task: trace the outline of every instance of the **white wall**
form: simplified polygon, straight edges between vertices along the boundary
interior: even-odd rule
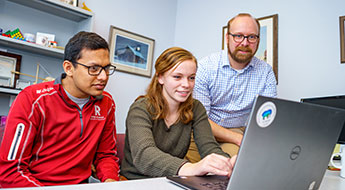
[[[188,49],[198,58],[220,50],[222,39],[222,26],[225,26],[228,20],[240,12],[247,12],[258,18],[278,13],[278,71],[279,75],[278,96],[285,99],[298,100],[302,97],[309,97],[345,94],[345,64],[340,64],[339,17],[345,15],[345,0],[326,1],[322,0],[292,0],[288,1],[282,0],[262,0],[258,1],[252,0],[241,1],[225,0],[131,0],[85,0],[86,4],[95,14],[94,30],[106,39],[108,38],[110,24],[121,28],[155,39],[154,61],[161,52],[170,46],[178,46]],[[144,93],[150,79],[126,73],[117,72],[110,79],[107,89],[113,96],[117,104],[116,117],[117,131],[122,134],[125,130],[125,120],[129,106],[137,96]]]
[[[176,8],[177,4],[176,0],[121,0],[85,0],[86,5],[95,13],[95,21],[93,31],[99,34],[107,40],[108,40],[109,30],[111,25],[151,38],[155,40],[154,61],[165,49],[174,45],[174,37],[176,13],[177,12]],[[106,91],[110,92],[114,99],[116,104],[116,117],[117,133],[125,133],[125,121],[129,107],[139,95],[143,95],[150,81],[150,78],[140,76],[117,71],[110,78],[107,86]]]
[[[340,51],[339,16],[345,15],[345,0],[333,0],[329,1],[319,0],[292,0],[288,1],[282,0],[250,0],[242,1],[220,0],[208,1],[210,0],[178,0],[176,29],[175,38],[175,44],[182,46],[190,50],[199,58],[220,50],[222,41],[222,26],[225,26],[228,20],[240,12],[246,12],[250,13],[255,17],[262,17],[274,14],[278,14],[278,71],[279,75],[278,96],[285,99],[298,100],[303,97],[345,94],[345,64],[340,64]]]

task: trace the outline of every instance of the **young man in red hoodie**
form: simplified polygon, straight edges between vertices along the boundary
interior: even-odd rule
[[[76,184],[86,182],[91,174],[91,166],[93,163],[97,171],[96,176],[103,182],[119,180],[119,169],[116,145],[115,110],[115,104],[110,94],[104,91],[109,75],[114,73],[115,67],[111,65],[109,57],[109,50],[107,42],[97,34],[88,32],[80,32],[71,38],[66,46],[63,65],[64,72],[61,77],[51,82],[46,82],[30,86],[20,92],[10,109],[6,124],[4,136],[0,149],[0,188]]]

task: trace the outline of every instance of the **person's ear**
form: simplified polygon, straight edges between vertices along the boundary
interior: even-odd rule
[[[164,84],[163,77],[162,75],[157,75],[159,74],[156,75],[158,80],[159,84],[163,85]]]
[[[230,37],[229,33],[224,34],[226,35],[225,38],[226,36],[225,41],[226,39],[226,44],[228,47],[229,43],[229,37],[230,39],[229,35]],[[227,47],[224,47],[225,50]]]
[[[68,76],[72,76],[75,68],[72,63],[73,62],[71,62],[67,60],[66,59],[63,63],[63,67],[64,71],[67,75]]]

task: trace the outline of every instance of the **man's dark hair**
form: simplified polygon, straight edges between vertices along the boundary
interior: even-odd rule
[[[75,66],[75,62],[82,57],[81,52],[83,49],[96,50],[101,49],[105,49],[109,51],[108,43],[100,36],[96,33],[90,32],[80,31],[82,32],[79,32],[70,39],[65,47],[64,54],[64,60],[68,60],[69,61]]]

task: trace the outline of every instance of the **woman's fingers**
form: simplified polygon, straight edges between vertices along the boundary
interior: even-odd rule
[[[232,169],[232,166],[230,162],[230,159],[220,155],[214,154],[210,154],[212,155],[209,155],[202,160],[200,164],[202,164],[203,167],[205,172],[214,174],[219,175],[229,175],[229,173]]]
[[[180,168],[179,175],[183,175],[187,176],[192,175],[204,175],[210,173],[217,175],[230,176],[232,172],[233,166],[235,164],[236,160],[237,157],[235,156],[230,159],[225,157],[221,155],[214,154],[210,154],[198,162],[193,164],[191,163],[187,163],[185,164]]]

